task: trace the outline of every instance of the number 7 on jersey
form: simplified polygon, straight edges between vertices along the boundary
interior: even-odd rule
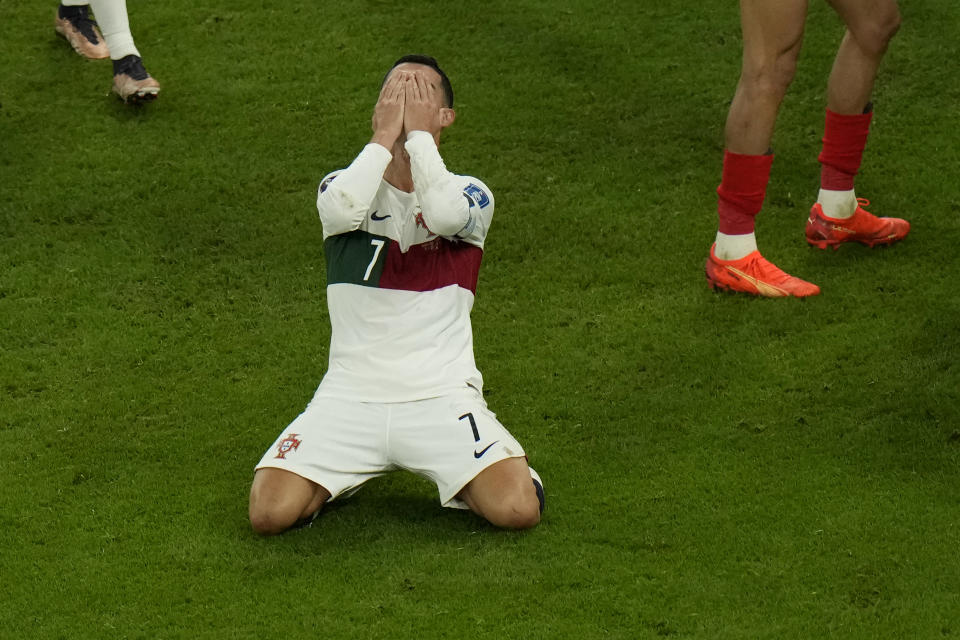
[[[363,279],[364,282],[368,281],[372,270],[375,265],[385,243],[385,241],[381,239],[371,239],[371,245],[375,247],[373,256],[365,271]]]

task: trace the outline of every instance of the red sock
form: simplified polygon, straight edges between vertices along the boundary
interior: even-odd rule
[[[746,155],[725,151],[721,185],[717,188],[718,200],[719,232],[729,235],[751,234],[754,230],[754,219],[762,206],[774,156],[771,152],[764,155]]]
[[[821,164],[821,188],[827,190],[845,191],[854,189],[854,178],[859,169],[868,134],[873,111],[856,115],[840,115],[827,108],[822,150],[818,157]]]

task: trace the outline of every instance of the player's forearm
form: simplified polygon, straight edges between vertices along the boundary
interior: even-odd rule
[[[391,152],[378,144],[371,143],[366,146],[349,167],[337,175],[324,189],[322,184],[317,200],[317,206],[326,236],[352,231],[360,226],[379,188],[384,172],[392,159]]]
[[[375,131],[370,141],[370,143],[378,144],[386,149],[391,150],[399,137],[399,131],[395,132],[390,130],[385,130],[381,129]]]
[[[446,169],[432,136],[428,133],[416,131],[409,135],[404,147],[410,157],[411,171],[416,192],[418,196],[425,224],[434,233],[441,236],[455,236],[467,226],[470,220],[470,203],[465,197],[453,175]]]

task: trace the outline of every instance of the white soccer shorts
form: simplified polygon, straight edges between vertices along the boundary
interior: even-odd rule
[[[352,494],[366,481],[394,470],[405,469],[432,480],[437,485],[441,504],[446,507],[466,509],[467,505],[455,497],[482,470],[504,459],[525,456],[524,450],[488,408],[480,393],[470,387],[462,391],[431,399],[399,403],[372,403],[321,396],[316,396],[267,451],[256,468],[272,467],[290,471],[319,484],[331,493],[331,499]]]

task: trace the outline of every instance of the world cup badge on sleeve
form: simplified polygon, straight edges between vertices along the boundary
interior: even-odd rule
[[[302,441],[296,438],[300,434],[293,433],[288,435],[278,443],[278,453],[275,457],[275,459],[285,459],[286,454],[298,449]]]

